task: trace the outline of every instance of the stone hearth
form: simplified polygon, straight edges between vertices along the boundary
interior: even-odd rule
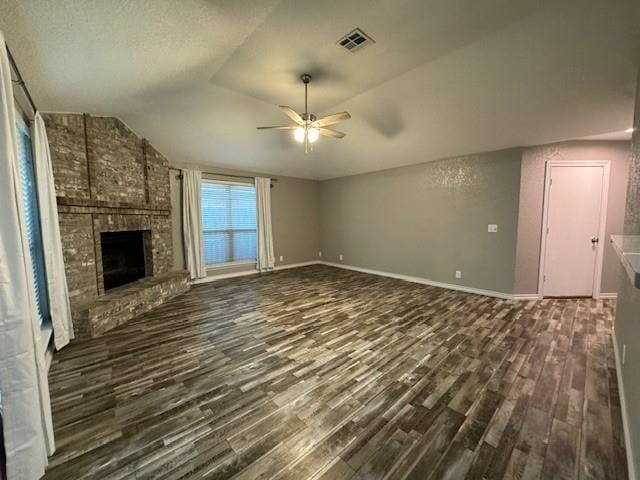
[[[140,139],[118,119],[77,114],[44,114],[51,151],[65,266],[76,333],[80,336],[97,336],[154,307],[189,288],[187,271],[172,272],[173,260],[169,174],[168,161],[144,139]],[[101,234],[106,232],[133,231],[144,231],[144,244],[146,277],[104,292]]]

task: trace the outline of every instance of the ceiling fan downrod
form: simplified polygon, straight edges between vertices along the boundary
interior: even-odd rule
[[[311,74],[304,73],[300,77],[305,87],[305,106],[304,119],[305,123],[304,127],[305,149],[305,153],[308,153],[309,149],[308,131],[310,120],[308,110],[308,85],[311,80]]]

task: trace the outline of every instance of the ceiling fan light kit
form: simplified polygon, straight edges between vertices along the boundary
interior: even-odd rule
[[[299,143],[305,143],[305,152],[308,153],[310,149],[310,145],[317,141],[320,135],[339,139],[343,138],[346,134],[327,127],[347,120],[351,118],[349,112],[342,112],[334,114],[318,119],[315,115],[308,112],[308,85],[311,80],[311,75],[305,73],[300,77],[305,86],[305,113],[299,114],[289,106],[280,106],[281,110],[292,120],[296,123],[296,125],[257,127],[260,130],[264,129],[293,130],[294,139]]]
[[[307,130],[307,134],[309,141],[309,142],[314,143],[319,137],[319,130],[316,128],[312,127]]]

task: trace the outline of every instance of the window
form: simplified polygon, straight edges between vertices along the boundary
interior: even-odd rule
[[[201,210],[203,234],[203,240],[205,264],[209,265],[256,260],[256,194],[254,185],[235,184],[218,182],[203,181],[201,185]]]
[[[39,213],[37,191],[32,153],[32,145],[29,127],[22,117],[19,111],[16,112],[19,161],[20,173],[27,240],[32,260],[32,270],[31,274],[34,280],[38,320],[40,325],[50,323],[50,318],[43,247],[40,228],[40,217]]]

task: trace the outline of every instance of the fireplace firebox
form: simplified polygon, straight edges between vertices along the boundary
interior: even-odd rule
[[[129,231],[101,232],[102,268],[103,272],[104,288],[105,291],[129,283],[146,276],[145,244],[144,235],[145,231],[141,230]]]

